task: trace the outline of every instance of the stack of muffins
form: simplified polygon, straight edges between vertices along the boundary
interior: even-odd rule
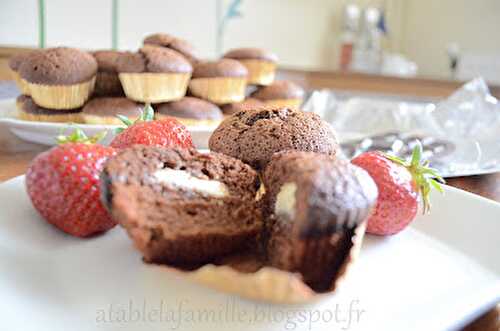
[[[116,115],[126,116],[132,121],[138,118],[145,103],[151,103],[155,111],[155,118],[160,119],[167,116],[174,117],[187,126],[214,126],[220,123],[224,116],[243,110],[264,106],[280,106],[299,108],[303,100],[305,90],[290,81],[274,81],[277,61],[277,55],[258,48],[243,48],[230,50],[222,58],[215,61],[203,61],[197,57],[191,44],[186,41],[164,33],[158,33],[146,37],[141,48],[136,52],[124,52],[105,50],[90,53],[77,49],[62,47],[34,51],[12,57],[9,64],[14,78],[22,93],[16,102],[20,119],[31,121],[84,123],[89,124],[121,124]]]

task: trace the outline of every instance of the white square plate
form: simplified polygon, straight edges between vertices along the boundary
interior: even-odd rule
[[[413,226],[399,234],[388,238],[366,237],[360,256],[341,290],[319,302],[297,306],[272,305],[244,300],[193,284],[161,268],[144,264],[123,230],[117,227],[104,235],[88,239],[77,239],[64,234],[42,220],[33,209],[24,189],[24,177],[18,177],[0,185],[0,305],[2,330],[163,330],[167,329],[196,330],[447,330],[457,329],[500,300],[500,204],[446,186],[446,194],[433,196],[434,207],[430,215],[418,217]]]

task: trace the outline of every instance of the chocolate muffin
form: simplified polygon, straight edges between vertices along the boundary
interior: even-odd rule
[[[89,99],[94,87],[97,68],[97,63],[93,56],[86,52],[73,48],[61,47],[59,48],[51,48],[37,51],[25,59],[19,67],[19,73],[22,79],[26,81],[30,94],[35,102],[39,105],[48,109],[74,109],[80,107]]]
[[[272,83],[274,79],[276,67],[276,64],[278,60],[277,56],[273,53],[259,48],[240,48],[236,49],[233,49],[224,54],[224,58],[234,59],[239,61],[248,69],[249,73],[247,80],[248,84],[263,85],[268,85]]]
[[[200,62],[194,68],[192,80],[190,81],[189,88],[192,95],[202,98],[217,104],[223,104],[243,101],[245,97],[246,81],[248,74],[246,67],[236,60],[228,59],[222,59],[214,62]]]
[[[255,171],[240,161],[227,156],[215,153],[202,154],[193,149],[171,149],[147,146],[136,146],[129,149],[124,150],[108,161],[104,168],[101,179],[104,204],[108,207],[114,219],[125,228],[137,247],[142,253],[146,262],[171,264],[183,266],[209,262],[228,253],[234,253],[255,245],[255,238],[263,226],[255,197],[259,184],[259,177]]]
[[[37,51],[30,51],[16,54],[9,58],[8,65],[12,73],[13,80],[14,80],[17,86],[23,95],[30,95],[29,90],[27,82],[21,79],[19,72],[19,69],[22,63],[32,54]]]
[[[116,115],[121,115],[127,117],[129,120],[134,121],[141,116],[141,113],[144,105],[133,101],[124,97],[98,97],[90,100],[82,109],[82,117],[84,122],[88,124],[113,124],[118,125],[122,124],[121,120]]]
[[[292,272],[298,272],[302,275],[304,282],[317,292],[321,292],[334,290],[336,281],[343,273],[352,256],[355,236],[362,236],[365,223],[376,203],[378,193],[376,185],[367,172],[345,160],[340,160],[330,156],[315,153],[291,151],[278,153],[274,155],[264,173],[263,179],[266,190],[264,199],[269,220],[267,232],[267,256],[269,265]]]
[[[255,98],[260,100],[269,106],[280,107],[284,107],[299,108],[302,104],[305,92],[303,88],[296,84],[290,81],[274,81],[271,85],[259,88],[251,94],[251,98]]]
[[[96,79],[96,83],[94,91],[94,96],[124,96],[124,92],[118,77],[117,66],[117,61],[122,52],[110,50],[103,50],[99,51],[96,51],[92,53],[98,64],[98,70]]]
[[[17,117],[20,119],[28,121],[45,122],[70,123],[81,123],[82,121],[81,114],[82,108],[59,110],[47,109],[36,104],[31,97],[25,95],[21,95],[16,99]]]
[[[316,114],[287,108],[260,108],[260,109],[240,111],[225,119],[212,134],[209,140],[209,148],[213,151],[225,154],[237,158],[259,170],[263,170],[274,153],[285,150],[293,150],[308,151],[332,155],[336,154],[339,148],[336,137],[332,128]]]
[[[265,104],[257,99],[252,98],[248,98],[244,100],[244,101],[236,103],[227,104],[222,106],[221,108],[224,115],[231,115],[240,111],[256,109],[265,106]]]
[[[201,99],[193,97],[184,97],[183,99],[176,101],[155,105],[155,118],[160,119],[168,116],[175,117],[178,121],[187,126],[206,125],[217,125],[222,120],[223,116],[221,109],[216,105]]]
[[[179,53],[171,49],[151,46],[144,46],[137,53],[127,52],[119,56],[117,63],[117,69],[119,73],[119,78],[127,97],[136,101],[154,103],[166,102],[180,99],[185,95],[192,70],[191,64]]]
[[[184,56],[191,64],[195,64],[199,61],[195,53],[195,49],[190,43],[183,39],[177,38],[171,35],[164,33],[157,33],[148,36],[144,39],[143,44],[146,45],[151,45],[169,48],[174,50],[178,52]]]

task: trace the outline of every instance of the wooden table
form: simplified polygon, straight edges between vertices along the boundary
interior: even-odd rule
[[[280,74],[298,81],[307,87],[325,87],[338,88],[344,86],[342,82],[347,83],[349,89],[388,93],[392,92],[405,95],[422,96],[443,97],[450,93],[457,87],[458,83],[436,82],[431,83],[424,80],[418,80],[401,83],[401,79],[381,77],[371,77],[364,75],[350,75],[346,74],[301,72],[296,70],[283,70]],[[0,182],[24,174],[31,160],[39,153],[48,148],[43,146],[23,143],[13,136],[8,145],[0,143]],[[500,173],[495,174],[448,179],[448,184],[493,200],[500,202]],[[500,305],[489,311],[465,328],[464,331],[500,331]],[[500,96],[500,89],[495,88],[494,93]],[[16,147],[22,145],[22,152]]]

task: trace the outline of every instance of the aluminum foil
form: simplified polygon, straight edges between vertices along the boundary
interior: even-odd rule
[[[488,173],[500,171],[500,105],[497,99],[491,95],[485,81],[480,77],[464,85],[449,97],[439,102],[426,102],[389,98],[381,96],[362,97],[351,94],[348,98],[337,92],[329,90],[314,91],[303,105],[303,110],[317,113],[334,126],[339,135],[345,156],[352,157],[366,150],[380,150],[405,157],[417,139],[422,143],[425,155],[430,161],[432,166],[436,168],[446,177],[453,177]]]

